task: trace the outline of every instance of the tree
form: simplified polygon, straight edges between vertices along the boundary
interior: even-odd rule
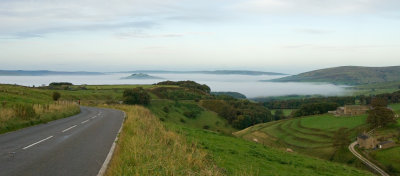
[[[53,92],[53,93],[52,97],[54,101],[60,100],[59,99],[61,96],[62,95],[58,92]]]
[[[135,104],[146,105],[150,104],[150,95],[141,87],[137,87],[139,88],[127,89],[123,92],[123,102],[126,104]]]
[[[280,109],[279,109],[275,111],[274,116],[274,120],[280,120],[285,118],[284,112]]]
[[[377,106],[379,107],[374,107],[372,110],[368,111],[367,123],[371,125],[372,128],[381,127],[387,126],[388,125],[392,123],[396,123],[395,116],[394,112],[391,110],[385,107],[381,107]]]
[[[346,128],[339,128],[335,133],[333,137],[333,143],[334,147],[338,150],[342,148],[347,147],[347,146],[351,141],[349,137],[348,129]]]
[[[385,98],[381,98],[375,97],[377,98],[373,98],[371,102],[371,106],[375,108],[376,107],[387,107],[388,103],[388,102]]]

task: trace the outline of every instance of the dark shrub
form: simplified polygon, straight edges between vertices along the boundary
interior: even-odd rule
[[[59,99],[61,96],[62,95],[58,92],[53,92],[53,93],[52,97],[54,101],[60,100]]]
[[[130,89],[126,89],[123,93],[123,102],[126,104],[135,104],[146,105],[150,104],[150,95],[141,87],[137,87],[139,88]]]
[[[163,110],[165,113],[169,113],[169,109],[166,105],[164,108],[163,106]]]
[[[186,111],[182,114],[185,114],[183,115],[189,118],[196,118],[197,114],[196,112],[192,111]]]

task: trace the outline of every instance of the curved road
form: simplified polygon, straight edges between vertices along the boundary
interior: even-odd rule
[[[93,176],[97,175],[105,160],[116,137],[124,119],[124,113],[121,111],[109,109],[86,107],[81,107],[81,113],[74,116],[27,128],[13,132],[0,135],[0,176],[56,176],[70,175],[79,176]]]
[[[354,149],[355,145],[359,144],[358,143],[356,140],[355,142],[351,143],[348,148],[349,148],[349,149],[353,154],[354,155],[359,159],[365,164],[374,170],[378,173],[383,176],[389,176],[389,174],[388,174],[377,166],[365,158],[361,155]]]

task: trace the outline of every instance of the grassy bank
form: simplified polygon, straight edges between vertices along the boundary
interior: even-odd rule
[[[124,110],[127,114],[127,118],[123,125],[123,129],[119,138],[114,156],[107,171],[107,175],[369,175],[369,173],[350,167],[344,165],[309,157],[304,155],[285,152],[241,139],[219,133],[188,126],[171,121],[167,122],[162,122],[147,109],[140,106],[134,106],[118,105],[109,107]]]
[[[335,163],[320,159],[309,157],[301,154],[291,153],[279,150],[256,143],[247,141],[242,139],[224,135],[209,131],[184,127],[179,125],[168,124],[168,127],[187,137],[191,141],[195,141],[199,143],[203,149],[210,153],[212,157],[216,162],[218,166],[224,169],[226,175],[310,175],[365,175],[373,175],[367,172],[359,170],[342,164]]]
[[[12,131],[42,123],[46,123],[50,121],[71,116],[76,114],[80,112],[79,106],[72,102],[64,101],[55,102],[50,104],[16,104],[12,107],[0,108],[0,134]]]
[[[110,107],[126,111],[127,117],[123,125],[123,129],[120,135],[114,156],[107,171],[107,175],[119,175],[123,176],[128,175],[213,175],[222,175],[221,171],[214,164],[207,153],[200,149],[195,142],[188,143],[185,138],[178,134],[166,129],[157,118],[146,108],[138,106],[127,106],[120,105]]]

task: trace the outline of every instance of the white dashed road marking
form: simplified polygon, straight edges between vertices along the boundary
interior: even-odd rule
[[[50,136],[46,138],[34,143],[23,148],[23,150],[27,149],[35,145],[45,141],[53,137],[54,136]]]
[[[89,121],[90,120],[86,120],[82,122],[80,123],[83,124]]]
[[[75,126],[72,126],[62,131],[63,132],[65,132],[77,126],[78,125],[73,125]]]

